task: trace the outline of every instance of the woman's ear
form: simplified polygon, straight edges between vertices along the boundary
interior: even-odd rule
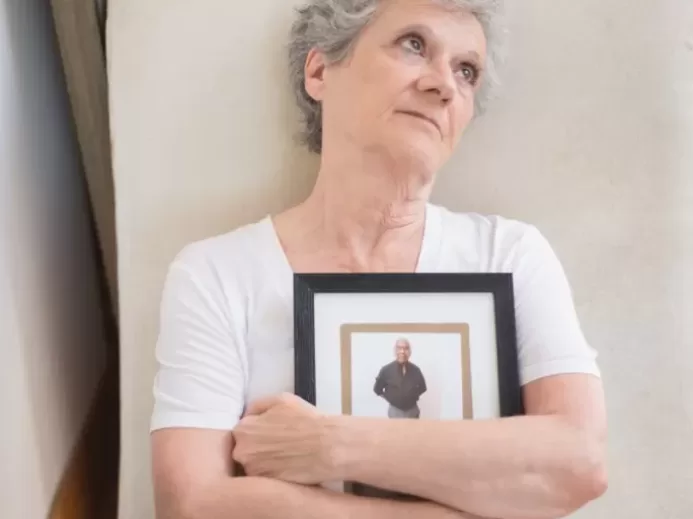
[[[307,93],[316,101],[322,101],[324,90],[324,77],[326,65],[325,59],[323,53],[315,49],[311,49],[308,53],[304,69],[305,81],[305,88]]]

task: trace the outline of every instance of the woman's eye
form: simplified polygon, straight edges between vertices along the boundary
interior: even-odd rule
[[[459,71],[465,81],[466,81],[473,85],[477,83],[479,77],[479,73],[477,67],[467,63],[463,63],[460,67]]]
[[[409,36],[404,39],[404,45],[410,50],[417,53],[421,53],[424,48],[424,44],[421,38],[414,36]]]

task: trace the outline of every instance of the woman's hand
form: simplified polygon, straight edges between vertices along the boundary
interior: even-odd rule
[[[327,418],[319,413],[316,408],[291,393],[259,400],[250,404],[245,414],[233,432],[235,443],[232,458],[243,466],[248,476],[268,477],[303,484],[317,484],[337,479],[333,443],[331,439],[333,427]]]

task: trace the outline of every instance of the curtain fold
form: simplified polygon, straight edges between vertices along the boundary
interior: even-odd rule
[[[74,458],[63,477],[63,483],[56,499],[53,513],[63,518],[59,503],[69,508],[70,517],[91,517],[98,512],[98,517],[109,518],[117,516],[120,454],[120,372],[116,228],[114,186],[112,170],[108,90],[104,30],[106,14],[106,0],[50,0],[54,23],[81,158],[85,189],[89,198],[92,220],[92,228],[97,246],[94,252],[100,265],[101,303],[107,341],[107,363],[106,372],[95,398],[93,409]]]
[[[106,63],[103,39],[103,24],[106,6],[105,1],[51,0],[54,21],[81,155],[86,187],[90,201],[95,232],[97,236],[105,290],[104,306],[113,323],[117,322],[118,306],[117,271],[117,250],[115,226],[115,203],[111,160]]]

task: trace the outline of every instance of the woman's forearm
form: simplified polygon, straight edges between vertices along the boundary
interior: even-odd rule
[[[504,519],[553,519],[567,515],[602,492],[602,445],[599,441],[557,416],[521,416],[497,420],[441,421],[409,420],[382,420],[353,417],[337,417],[334,429],[338,437],[336,451],[341,461],[341,478],[419,496],[454,508],[487,517],[500,517]]]
[[[401,502],[361,497],[348,494],[271,479],[252,477],[228,478],[206,489],[205,495],[191,504],[191,510],[180,515],[181,519],[227,519],[231,517],[238,519],[436,519],[477,519],[470,515],[430,502]]]

